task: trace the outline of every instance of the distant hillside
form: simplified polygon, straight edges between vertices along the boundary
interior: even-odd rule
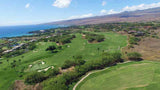
[[[106,23],[119,22],[138,22],[142,21],[140,22],[153,21],[160,21],[160,8],[154,8],[150,9],[142,10],[127,12],[123,12],[118,14],[108,15],[102,16],[98,16],[87,18],[79,19],[67,20],[55,22],[46,23],[44,24],[49,24],[53,25],[51,24],[62,25],[79,25],[94,24]]]

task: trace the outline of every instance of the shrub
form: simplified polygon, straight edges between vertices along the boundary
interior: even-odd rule
[[[0,64],[3,64],[3,62],[0,62]]]
[[[100,42],[104,41],[105,37],[102,35],[100,35],[96,37],[96,41],[99,42]]]
[[[59,69],[57,68],[53,68],[55,69],[49,69],[46,73],[47,78],[48,77],[52,77],[58,75],[59,73]]]
[[[36,47],[36,45],[37,44],[33,43],[29,45],[28,49],[30,50],[34,50]]]
[[[60,50],[62,49],[62,46],[60,46],[56,47]]]
[[[62,69],[64,69],[68,68],[72,66],[82,65],[86,62],[85,61],[81,59],[76,59],[78,60],[72,60],[74,61],[68,60],[66,60],[62,66]]]
[[[59,41],[63,44],[70,43],[71,43],[71,42],[70,38],[64,38]]]
[[[31,73],[27,75],[26,75],[25,79],[25,83],[32,84],[40,83],[41,82],[47,78],[45,77],[44,73],[40,72],[33,72]]]
[[[138,42],[142,39],[135,37],[130,37],[129,42],[131,44],[138,44]]]
[[[91,42],[95,41],[100,42],[104,41],[105,38],[104,35],[93,34],[89,33],[83,33],[87,36],[85,38],[89,41],[87,42]]]
[[[62,76],[58,76],[55,78],[51,78],[51,79],[44,82],[43,83],[43,90],[68,90],[68,88],[66,84],[64,83],[66,83],[66,79],[61,75]]]
[[[62,69],[65,69],[75,65],[75,62],[70,60],[66,60],[62,66]]]
[[[57,53],[58,52],[56,46],[52,45],[54,46],[50,46],[45,50],[47,51],[51,51],[53,53]]]
[[[142,55],[140,53],[136,52],[131,52],[133,53],[128,53],[127,55],[130,60],[137,60],[135,61],[140,60],[141,60]]]
[[[135,47],[131,44],[129,46],[128,44],[128,49],[133,48]]]
[[[54,46],[50,46],[45,50],[48,51],[52,51],[56,49],[56,46],[52,45]]]

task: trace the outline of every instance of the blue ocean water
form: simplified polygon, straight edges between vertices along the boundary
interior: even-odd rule
[[[0,29],[0,38],[7,37],[13,37],[18,36],[29,35],[28,32],[33,31],[41,30],[53,28],[64,27],[61,25],[25,25],[21,26],[1,26]]]

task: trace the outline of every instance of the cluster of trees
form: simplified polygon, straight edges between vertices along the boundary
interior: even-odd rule
[[[114,65],[118,62],[121,62],[122,61],[121,57],[121,53],[117,52],[113,53],[104,53],[103,58],[104,59],[92,61],[89,61],[81,65],[79,65],[75,67],[75,71],[67,72],[57,76],[56,78],[52,78],[47,80],[43,82],[43,90],[67,90],[69,89],[69,85],[74,82],[79,80],[79,78],[88,72],[92,70],[102,69],[108,66]]]
[[[25,83],[30,84],[34,84],[39,83],[47,79],[48,78],[54,77],[59,74],[59,69],[57,68],[53,68],[55,69],[50,69],[46,72],[32,72],[26,75],[25,78]]]
[[[62,46],[55,47],[57,46],[53,45],[51,46],[50,46],[45,50],[47,51],[51,51],[53,53],[59,52],[57,51],[62,49]]]
[[[74,60],[66,60],[62,66],[62,69],[64,69],[68,68],[72,66],[76,66],[83,65],[85,63],[85,59],[84,61],[81,55],[76,55],[78,56],[73,56]]]
[[[63,45],[67,43],[71,43],[71,40],[77,36],[74,35],[65,35],[61,36],[57,38],[55,38],[55,42],[60,44]]]
[[[143,59],[141,58],[142,56],[140,53],[136,52],[132,52],[127,54],[128,58],[128,59],[136,61],[139,61]]]
[[[87,42],[91,42],[95,41],[100,42],[104,41],[105,38],[104,35],[95,34],[89,33],[82,33],[86,35],[85,38],[89,41]]]
[[[36,43],[30,43],[27,48],[30,50],[34,50],[36,47]]]
[[[137,45],[140,40],[141,42],[141,39],[137,37],[130,37],[129,42],[131,44]]]
[[[77,36],[74,35],[64,35],[60,36],[56,36],[48,38],[44,38],[40,40],[43,41],[48,42],[49,41],[59,43],[61,45],[63,45],[67,43],[71,43],[71,40]]]

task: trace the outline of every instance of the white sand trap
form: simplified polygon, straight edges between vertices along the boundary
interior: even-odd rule
[[[36,72],[42,72],[44,70],[39,70]]]
[[[40,70],[37,71],[40,72],[45,71],[45,72],[49,70],[50,68],[53,69],[54,69],[54,66],[50,66],[52,67],[48,67],[44,69]]]
[[[52,69],[54,69],[54,66],[51,66]]]
[[[44,65],[46,63],[42,61],[42,65]]]
[[[29,69],[30,68],[34,65],[29,65]]]

